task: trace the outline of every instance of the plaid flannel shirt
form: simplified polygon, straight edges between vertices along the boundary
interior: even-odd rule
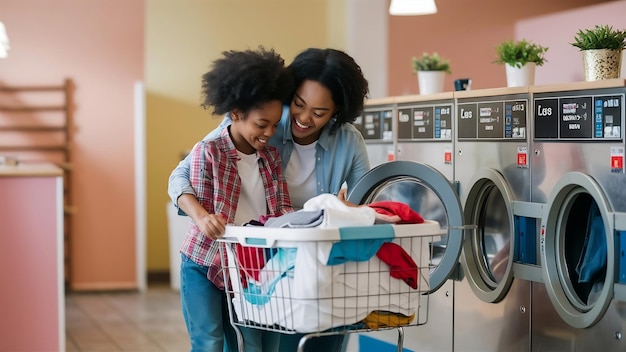
[[[226,218],[228,223],[233,223],[241,189],[241,182],[237,167],[239,157],[226,128],[217,139],[210,141],[201,141],[194,146],[191,156],[190,175],[190,181],[199,202],[210,214],[220,214]],[[277,216],[293,211],[286,183],[282,172],[280,156],[275,147],[267,147],[266,149],[257,151],[259,168],[265,191],[268,215]],[[187,234],[181,248],[181,252],[198,264],[209,268],[207,276],[218,288],[224,289],[224,278],[222,274],[219,247],[220,242],[212,240],[204,235],[192,221]]]

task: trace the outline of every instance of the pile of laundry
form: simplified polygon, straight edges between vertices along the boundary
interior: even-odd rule
[[[359,324],[372,329],[389,324],[407,324],[411,322],[419,305],[420,295],[420,269],[413,258],[419,258],[425,247],[419,238],[408,237],[398,238],[388,232],[389,224],[419,224],[424,222],[423,218],[406,204],[390,201],[383,201],[356,207],[346,205],[334,195],[324,194],[311,199],[305,203],[302,210],[246,225],[252,232],[255,226],[293,229],[293,241],[287,246],[268,248],[237,245],[228,246],[229,273],[233,292],[233,305],[237,316],[241,319],[264,325],[278,325],[290,330],[301,332],[323,331],[334,327]],[[361,231],[360,239],[298,241],[298,230],[303,228],[336,229],[340,232],[348,229]]]

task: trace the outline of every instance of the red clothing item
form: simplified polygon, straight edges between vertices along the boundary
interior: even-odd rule
[[[368,206],[374,209],[377,213],[391,216],[396,215],[400,217],[399,224],[412,224],[423,223],[424,221],[420,214],[416,212],[412,209],[406,204],[401,202],[391,201],[379,201],[368,204]]]
[[[418,268],[416,264],[410,256],[400,245],[389,242],[385,242],[378,251],[376,255],[382,261],[389,265],[390,269],[390,275],[395,278],[401,279],[408,284],[411,288],[416,289],[418,288]]]
[[[247,278],[251,278],[256,281],[258,281],[261,269],[265,266],[266,262],[264,248],[260,247],[253,247],[243,246],[238,243],[236,245],[236,250],[241,281],[243,287],[246,288],[248,284]]]

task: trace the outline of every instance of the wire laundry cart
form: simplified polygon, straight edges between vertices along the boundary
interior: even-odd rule
[[[395,225],[389,224],[335,228],[279,228],[256,226],[228,226],[219,246],[227,295],[232,299],[229,308],[231,322],[237,331],[239,350],[243,351],[243,338],[237,327],[247,327],[289,334],[304,333],[297,351],[302,351],[307,340],[311,337],[393,329],[398,329],[398,351],[403,351],[403,327],[424,325],[428,322],[429,272],[433,265],[430,261],[432,245],[448,232],[440,228],[439,222],[427,220],[423,223]]]

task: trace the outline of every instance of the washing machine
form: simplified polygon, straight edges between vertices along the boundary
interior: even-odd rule
[[[455,92],[456,106],[456,119],[454,176],[459,188],[459,195],[464,211],[464,225],[474,225],[476,229],[465,236],[461,258],[461,279],[455,284],[454,305],[454,339],[455,351],[524,351],[530,349],[531,282],[541,279],[540,263],[537,259],[537,235],[542,210],[541,205],[531,204],[531,171],[528,153],[530,140],[528,135],[531,105],[529,87],[516,87]]]
[[[394,124],[396,132],[396,160],[413,161],[428,165],[442,174],[452,185],[455,192],[453,160],[453,149],[454,97],[452,92],[444,92],[439,94],[423,95],[399,96],[395,98],[396,108],[396,113],[394,117]],[[423,340],[428,340],[430,349],[436,351],[450,351],[454,349],[452,344],[454,313],[454,283],[456,272],[451,279],[444,282],[441,287],[430,295],[429,300],[430,310],[437,313],[431,315],[427,326],[412,328],[406,334],[406,346],[418,350],[423,349]],[[430,216],[444,226],[448,226],[448,215],[443,204],[431,201],[429,205],[429,211]],[[441,240],[433,244],[435,253],[444,251],[447,245],[447,238],[445,235]],[[422,212],[425,206],[421,206]]]
[[[404,328],[404,347],[409,350],[430,351],[453,351],[453,321],[452,298],[454,294],[452,282],[456,275],[465,229],[460,201],[453,184],[448,177],[430,165],[406,160],[397,160],[382,164],[374,168],[358,181],[348,195],[348,200],[354,203],[363,204],[387,200],[397,201],[407,204],[426,219],[438,220],[443,228],[449,229],[446,235],[433,238],[429,244],[429,264],[430,270],[428,300],[427,307],[420,307],[420,310],[426,309],[421,316],[427,316],[427,324]],[[398,336],[395,329],[364,334],[358,337],[368,338],[362,343],[369,345],[357,347],[359,351],[370,351],[379,350],[384,343],[391,350],[396,344]],[[376,339],[376,348],[372,347],[371,337]]]
[[[533,122],[531,184],[535,185],[531,197],[531,201],[544,206],[541,223],[539,249],[542,265],[542,283],[534,283],[532,290],[532,351],[626,351],[626,334],[625,263],[626,242],[624,238],[626,205],[626,177],[624,168],[625,102],[626,90],[624,80],[616,79],[554,86],[531,87],[534,112]]]
[[[371,99],[366,101],[363,112],[360,116],[356,118],[353,124],[361,133],[365,141],[371,168],[387,162],[394,160],[395,155],[394,150],[393,117],[395,109],[394,97]]]

